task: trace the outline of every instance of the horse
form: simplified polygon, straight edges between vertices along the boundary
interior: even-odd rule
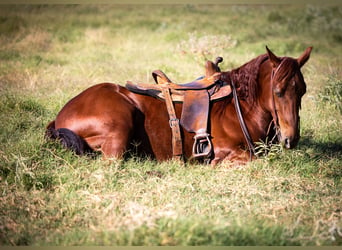
[[[248,130],[252,142],[264,141],[268,138],[274,138],[287,149],[292,149],[297,145],[300,137],[300,120],[299,111],[301,107],[301,100],[306,91],[306,84],[300,68],[309,60],[312,47],[308,47],[298,58],[276,56],[266,45],[266,53],[258,56],[245,64],[233,70],[220,72],[220,81],[230,84],[234,84],[236,88],[237,100],[230,95],[217,101],[210,102],[208,123],[213,150],[209,160],[210,164],[214,166],[221,163],[238,164],[244,164],[251,160],[244,134],[240,126],[234,103],[239,102],[245,125]],[[71,99],[60,111],[54,120],[47,125],[46,136],[52,139],[57,139],[66,147],[72,150],[79,155],[100,151],[106,159],[122,159],[131,151],[140,156],[155,159],[160,162],[172,159],[172,136],[167,109],[163,100],[147,95],[143,95],[130,91],[124,86],[112,83],[101,83],[90,87]],[[185,162],[191,158],[194,134],[181,127],[183,153]],[[182,110],[183,103],[174,103],[176,116],[180,117]]]

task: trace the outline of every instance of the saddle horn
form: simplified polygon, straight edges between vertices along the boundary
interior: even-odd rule
[[[215,61],[215,64],[218,71],[216,72],[221,72],[221,70],[219,66],[217,65],[222,62],[223,62],[223,58],[221,57],[217,57]]]
[[[216,62],[208,61],[206,62],[205,69],[205,76],[208,77],[212,76],[213,75],[218,72],[221,72],[221,70],[219,66],[217,65],[223,61],[223,58],[221,57],[217,57],[215,61]]]

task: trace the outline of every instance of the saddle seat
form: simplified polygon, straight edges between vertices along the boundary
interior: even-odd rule
[[[151,72],[156,84],[151,84],[141,83],[135,84],[129,81],[125,84],[127,89],[135,93],[147,95],[164,100],[166,104],[170,119],[169,121],[172,132],[172,137],[173,157],[180,158],[183,156],[181,135],[179,127],[179,124],[189,132],[195,133],[192,155],[192,158],[198,158],[200,157],[209,159],[212,152],[212,146],[209,133],[207,133],[210,101],[220,100],[230,95],[232,91],[230,85],[221,80],[221,71],[218,65],[223,59],[219,56],[214,63],[207,60],[205,67],[206,75],[190,83],[180,84],[173,83],[161,70],[156,70]],[[175,102],[183,102],[180,121],[176,116],[173,104]]]

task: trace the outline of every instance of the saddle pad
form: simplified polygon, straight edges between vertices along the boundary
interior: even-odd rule
[[[205,132],[207,129],[207,125],[209,110],[209,94],[207,90],[188,90],[184,92],[183,106],[180,123],[183,127],[185,129],[189,132],[196,132],[194,133]]]

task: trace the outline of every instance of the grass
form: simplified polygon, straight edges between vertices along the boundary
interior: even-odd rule
[[[243,6],[223,5],[219,6],[173,5],[148,6],[122,5],[11,5],[0,8],[0,223],[0,245],[342,245],[341,200],[341,154],[342,150],[341,123],[341,48],[342,6]],[[302,70],[306,80],[308,92],[303,99],[301,114],[301,139],[297,148],[288,152],[278,146],[258,145],[269,154],[261,154],[259,159],[241,167],[229,168],[222,166],[214,169],[209,166],[192,164],[182,166],[173,161],[158,163],[151,160],[132,157],[126,161],[106,162],[99,156],[95,158],[78,157],[55,143],[44,141],[44,128],[69,99],[91,85],[106,81],[124,84],[127,80],[152,82],[151,71],[161,69],[177,82],[189,81],[203,74],[204,61],[221,55],[224,59],[222,69],[227,70],[239,66],[265,51],[266,44],[278,55],[299,56],[307,46],[314,46],[312,56]]]

